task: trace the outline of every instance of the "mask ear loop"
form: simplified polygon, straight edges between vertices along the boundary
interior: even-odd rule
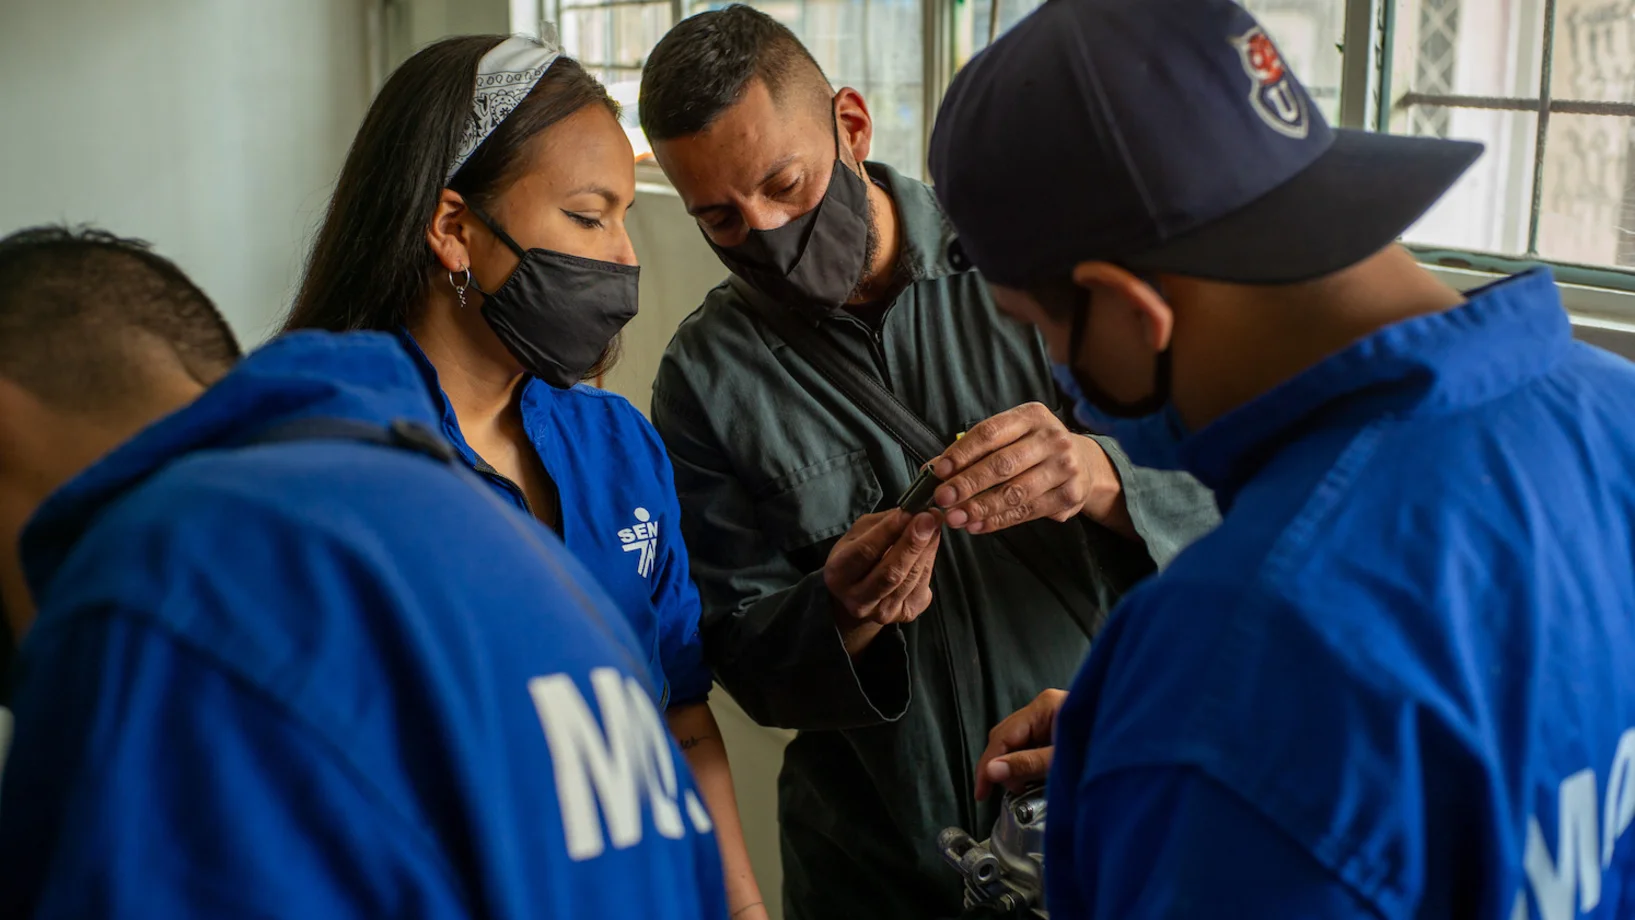
[[[521,259],[526,257],[526,251],[488,216],[468,200],[466,206],[486,227]]]
[[[487,215],[470,201],[465,201],[466,207],[484,226],[514,252],[518,259],[525,261],[528,253],[505,231],[501,228]],[[472,283],[470,269],[466,267],[466,282],[468,286]],[[465,304],[462,287],[456,286],[457,292],[461,294],[461,306]]]
[[[1155,356],[1153,388],[1149,395],[1130,403],[1120,403],[1077,371],[1074,364],[1078,358],[1092,300],[1091,292],[1073,285],[1080,293],[1070,322],[1068,366],[1088,400],[1100,410],[1115,418],[1136,418],[1157,412],[1169,401],[1171,388],[1171,349],[1167,346]]]
[[[850,171],[845,165],[841,155],[841,147],[838,132],[838,110],[833,99],[831,105],[832,131],[834,142],[836,148],[835,161]],[[857,174],[866,183],[870,181],[865,171],[859,162],[859,170]]]

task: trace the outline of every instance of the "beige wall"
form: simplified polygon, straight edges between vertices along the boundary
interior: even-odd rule
[[[623,331],[621,360],[603,381],[604,386],[627,397],[645,414],[649,408],[651,384],[664,349],[678,324],[696,309],[706,293],[726,278],[726,271],[704,241],[694,221],[687,215],[678,197],[655,167],[637,164],[637,202],[626,224],[641,265],[639,312]]]
[[[678,324],[698,307],[704,294],[725,278],[726,273],[676,196],[655,170],[639,166],[637,204],[631,214],[629,230],[642,265],[639,314],[625,329],[623,359],[604,381],[604,386],[626,397],[646,413],[653,378],[665,347]],[[712,702],[728,748],[747,842],[772,920],[781,920],[781,864],[776,816],[777,777],[785,744],[793,734],[757,727],[718,686]]]

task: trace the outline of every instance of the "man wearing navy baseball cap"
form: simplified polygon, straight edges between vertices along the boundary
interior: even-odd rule
[[[1574,341],[1550,274],[1540,268],[1462,296],[1436,279],[1394,242],[1480,155],[1477,144],[1331,130],[1257,22],[1229,0],[1051,0],[962,71],[944,100],[930,150],[937,193],[1004,310],[1041,329],[1082,422],[1116,437],[1135,463],[1189,471],[1217,491],[1225,523],[1123,601],[1067,696],[1048,694],[998,728],[978,770],[989,781],[1017,783],[1046,763],[1055,729],[1046,869],[1055,918],[1232,917],[1630,917],[1635,904],[1635,646],[1635,366]]]

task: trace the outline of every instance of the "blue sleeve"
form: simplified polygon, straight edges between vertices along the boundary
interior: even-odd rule
[[[0,915],[42,918],[117,917],[272,917],[455,916],[468,912],[448,866],[425,835],[371,795],[368,777],[358,776],[288,713],[216,665],[213,660],[130,611],[79,611],[40,627],[25,641],[21,666],[26,669],[14,702],[15,737],[0,787]]]
[[[714,682],[705,660],[701,628],[701,600],[691,576],[689,559],[682,533],[681,516],[670,459],[657,433],[643,418],[642,423],[650,438],[653,461],[660,480],[664,502],[663,525],[667,538],[662,540],[663,553],[653,599],[660,632],[660,658],[669,686],[668,708],[705,702]]]
[[[1321,917],[1327,920],[1381,920],[1382,915],[1238,795],[1193,768],[1168,766],[1124,769],[1097,777],[1076,792],[1070,814],[1052,813],[1049,820],[1072,822],[1071,865],[1049,865],[1050,910],[1053,916],[1110,920],[1175,920],[1204,917],[1220,920]]]

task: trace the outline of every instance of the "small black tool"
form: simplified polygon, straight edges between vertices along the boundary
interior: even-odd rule
[[[899,499],[897,508],[911,514],[916,514],[930,510],[934,504],[934,493],[944,482],[932,472],[932,461],[922,466],[917,476]],[[965,432],[959,432],[955,438],[955,442],[964,437]]]
[[[934,475],[931,463],[924,466],[908,488],[901,496],[898,503],[898,508],[911,514],[916,514],[930,510],[934,503],[934,494],[943,481]]]

